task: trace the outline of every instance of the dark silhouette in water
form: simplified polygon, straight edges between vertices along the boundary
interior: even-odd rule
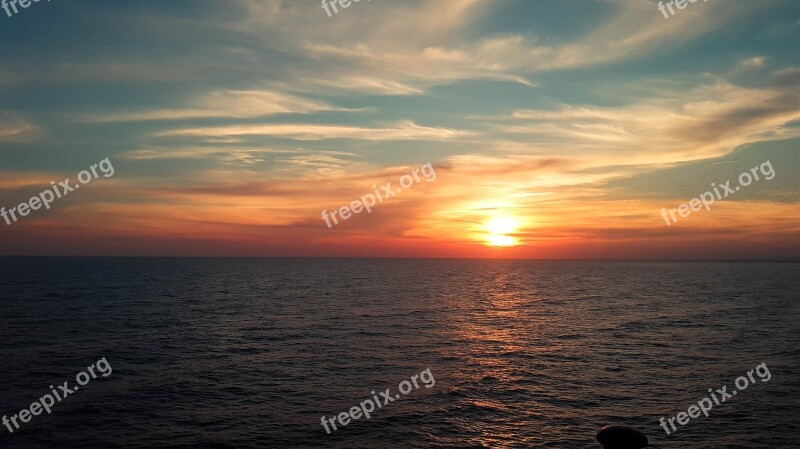
[[[633,428],[622,426],[606,426],[597,433],[597,440],[602,444],[604,449],[640,449],[646,447],[649,443],[647,437],[641,432]]]

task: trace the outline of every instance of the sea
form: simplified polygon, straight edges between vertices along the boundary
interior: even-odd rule
[[[596,433],[606,425],[631,426],[647,435],[651,447],[684,449],[729,448],[800,448],[800,265],[788,263],[659,263],[555,261],[289,258],[16,258],[0,258],[0,414],[12,417],[61,385],[77,386],[78,375],[104,357],[112,371],[107,377],[100,375],[24,423],[0,427],[0,448],[598,448]],[[677,416],[724,386],[739,393],[667,433],[659,421]],[[382,403],[369,417],[349,417],[334,430],[321,424],[376,396]],[[769,371],[769,380],[750,371],[761,365]],[[734,383],[743,375],[748,385],[739,391]],[[416,380],[429,369],[429,384]],[[392,402],[379,396],[388,389]]]

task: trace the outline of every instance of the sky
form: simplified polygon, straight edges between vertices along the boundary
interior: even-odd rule
[[[800,253],[800,4],[795,0],[716,0],[692,3],[670,15],[648,0],[364,0],[328,14],[318,0],[52,0],[0,15],[0,205],[17,217],[0,220],[0,255],[507,258],[629,260],[797,260]],[[733,194],[717,194],[708,208],[689,202],[729,181]],[[357,204],[388,184],[394,193],[366,211]],[[42,208],[46,190],[65,194]],[[739,187],[743,171],[760,178]],[[59,182],[83,186],[67,193]],[[94,164],[97,175],[82,184]]]

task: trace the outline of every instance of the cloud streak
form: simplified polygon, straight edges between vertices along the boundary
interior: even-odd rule
[[[430,140],[446,140],[471,135],[469,131],[453,129],[421,126],[411,121],[405,121],[396,124],[392,127],[373,128],[338,125],[312,124],[274,124],[252,125],[238,125],[215,127],[193,128],[185,128],[159,132],[155,136],[162,137],[187,136],[218,137],[241,136],[266,136],[291,138],[302,141],[311,140],[344,139],[375,141]]]

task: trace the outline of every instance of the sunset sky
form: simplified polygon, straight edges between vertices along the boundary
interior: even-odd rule
[[[329,18],[318,0],[56,0],[36,3],[10,17],[0,9],[0,203],[9,210],[42,191],[108,157],[116,171],[9,225],[0,219],[0,255],[309,256],[436,257],[695,260],[799,259],[800,235],[800,3],[796,0],[717,0],[693,3],[666,20],[650,0],[361,0]],[[437,179],[412,185],[402,193],[329,229],[320,214],[344,206],[430,161]],[[669,226],[660,215],[729,180],[769,159],[776,174]]]

